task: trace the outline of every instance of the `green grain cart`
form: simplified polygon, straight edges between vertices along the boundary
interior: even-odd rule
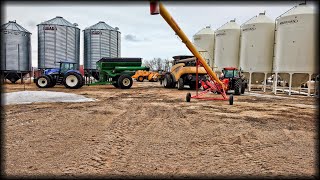
[[[149,67],[141,66],[142,64],[142,58],[103,58],[96,62],[96,63],[99,74],[98,82],[93,83],[87,85],[102,85],[111,84],[117,88],[125,89],[129,89],[132,85],[133,84],[133,80],[131,76],[133,76],[137,70],[149,70]]]

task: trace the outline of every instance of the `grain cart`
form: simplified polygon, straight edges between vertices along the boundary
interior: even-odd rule
[[[132,76],[134,75],[137,70],[149,70],[149,67],[141,66],[142,62],[142,58],[103,58],[96,62],[96,63],[99,74],[99,78],[98,82],[95,82],[87,85],[103,85],[112,84],[114,87],[124,89],[128,89],[132,86],[133,82]]]
[[[62,84],[67,88],[73,89],[77,89],[82,87],[84,83],[84,79],[80,72],[77,69],[76,71],[77,63],[75,63],[60,61],[62,62],[56,62],[60,64],[60,68],[45,69],[44,74],[34,79],[34,81],[39,88],[49,88],[54,87],[57,83],[58,85]]]

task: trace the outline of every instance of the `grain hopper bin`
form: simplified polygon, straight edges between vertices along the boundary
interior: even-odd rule
[[[79,68],[80,38],[80,29],[78,28],[76,23],[73,24],[63,18],[64,17],[57,16],[57,17],[41,23],[37,25],[38,27],[38,69],[44,69],[59,68],[59,62],[64,61],[72,63],[77,63]]]
[[[267,74],[272,72],[273,51],[274,43],[274,35],[275,25],[274,21],[267,17],[265,13],[261,13],[257,16],[255,16],[243,24],[241,26],[241,32],[240,55],[240,59],[239,66],[244,72],[245,76],[249,77],[249,84],[248,89],[251,90],[252,81],[256,85],[264,81],[263,88],[265,92],[266,84]]]
[[[279,16],[276,20],[275,51],[274,53],[273,70],[276,74],[281,74],[289,82],[288,89],[290,95],[292,87],[297,87],[303,82],[308,80],[308,78],[310,82],[312,76],[314,76],[316,72],[316,62],[315,49],[317,41],[315,23],[316,15],[315,11],[304,3],[302,3],[292,8],[283,14]],[[275,83],[274,93],[278,92],[277,91],[277,83]],[[308,93],[310,96],[310,89],[308,89]],[[278,77],[277,75],[274,77]]]
[[[31,33],[27,30],[18,24],[14,21],[9,21],[9,22],[1,26],[1,74],[3,82],[6,78],[13,83],[22,78],[26,74],[31,72]],[[22,83],[23,79],[21,82]]]
[[[114,28],[102,21],[101,21],[87,28],[82,32],[84,32],[84,68],[86,76],[90,75],[97,79],[100,77],[97,73],[97,69],[96,62],[100,60],[101,58],[105,57],[114,58],[121,57],[121,33],[117,27]]]
[[[240,25],[239,25],[234,21],[236,20],[231,20],[231,21],[225,24],[216,30],[215,33],[214,60],[217,67],[217,72],[221,72],[221,70],[225,67],[238,67],[239,63],[239,57],[240,35]]]
[[[211,26],[208,26],[202,29],[193,36],[193,42],[194,44],[197,48],[199,52],[207,61],[207,62],[212,69],[214,65],[214,39],[215,41],[214,31],[209,27]]]

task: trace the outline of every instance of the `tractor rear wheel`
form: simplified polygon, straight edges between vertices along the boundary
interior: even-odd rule
[[[165,76],[163,82],[163,86],[166,88],[170,88],[172,84],[172,79],[170,75],[171,74],[165,74]]]
[[[47,87],[50,88],[51,88],[55,86],[56,85],[56,81],[55,76],[48,75],[49,79],[50,77],[50,82],[51,82],[49,86]]]
[[[242,83],[241,94],[244,94],[246,87],[245,83],[243,81]]]
[[[184,82],[183,78],[179,78],[177,83],[178,87],[178,90],[183,90],[184,88]]]
[[[36,79],[36,83],[37,87],[42,88],[46,88],[50,87],[51,81],[49,77],[45,75],[41,76],[40,76]]]
[[[234,90],[235,94],[234,92],[235,95],[240,95],[242,90],[242,83],[241,79],[239,79],[235,81],[234,88]]]
[[[137,80],[137,81],[142,82],[144,81],[144,77],[143,76],[139,76]]]
[[[187,93],[186,98],[186,102],[190,102],[191,98],[191,93]]]
[[[128,74],[125,74],[121,75],[118,79],[118,86],[122,89],[129,89],[132,85],[133,84],[133,80],[132,80],[131,76],[127,75]]]
[[[75,89],[77,89],[83,86],[83,81],[82,81],[83,79],[80,74],[74,72],[70,72],[66,74],[63,79],[63,83],[66,88]]]

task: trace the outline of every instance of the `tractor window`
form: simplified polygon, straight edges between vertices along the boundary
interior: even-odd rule
[[[61,72],[67,72],[65,71],[69,70],[69,65],[71,64],[66,63],[62,63],[61,66]]]
[[[224,77],[227,78],[233,78],[233,70],[224,70],[223,74],[224,72]]]
[[[232,71],[234,72],[234,77],[239,77],[239,71],[237,70]]]

